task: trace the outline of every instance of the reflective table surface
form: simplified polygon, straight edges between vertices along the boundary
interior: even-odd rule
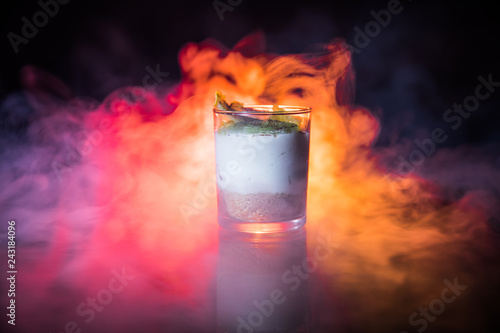
[[[221,229],[213,222],[203,224],[205,228],[194,228],[193,224],[179,226],[166,237],[158,240],[154,232],[124,234],[119,237],[97,227],[92,234],[56,228],[43,240],[19,241],[17,251],[17,273],[15,283],[15,328],[3,321],[2,325],[13,332],[422,332],[494,332],[498,327],[499,293],[498,240],[494,231],[476,234],[482,241],[444,234],[435,228],[410,228],[393,224],[378,225],[372,218],[372,225],[363,230],[352,226],[344,230],[328,224],[312,223],[303,228],[280,234],[240,233]],[[2,296],[8,292],[4,282]],[[21,219],[16,224],[22,230]]]

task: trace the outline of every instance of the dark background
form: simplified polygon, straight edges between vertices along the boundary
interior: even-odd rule
[[[86,96],[101,100],[115,89],[128,85],[141,85],[145,66],[159,64],[161,69],[170,73],[168,85],[179,81],[178,52],[187,42],[199,42],[212,37],[230,49],[239,40],[250,33],[261,30],[266,35],[267,52],[283,54],[306,52],[319,43],[326,43],[336,38],[344,38],[348,44],[354,44],[355,26],[364,31],[366,23],[373,20],[370,10],[380,11],[387,8],[388,1],[341,2],[337,1],[268,1],[244,0],[231,11],[226,11],[222,22],[211,1],[161,1],[143,0],[119,1],[73,0],[64,5],[59,5],[59,11],[28,43],[19,45],[19,53],[15,54],[7,38],[8,31],[20,34],[23,15],[32,21],[32,15],[41,9],[34,0],[3,2],[1,11],[2,29],[0,76],[0,100],[21,89],[18,70],[25,64],[36,65],[59,77],[79,96]],[[455,103],[461,103],[465,97],[474,93],[479,74],[486,77],[491,73],[495,81],[500,81],[498,35],[498,11],[493,2],[480,1],[462,2],[409,1],[402,0],[403,12],[392,16],[390,24],[381,30],[359,54],[353,53],[353,62],[357,77],[356,86],[356,103],[370,108],[381,120],[383,130],[376,145],[387,146],[402,138],[410,139],[427,135],[435,127],[443,126],[442,114]],[[480,103],[479,109],[442,145],[451,147],[467,144],[477,145],[487,143],[496,145],[500,140],[499,117],[500,92],[496,91],[489,99]],[[3,123],[13,111],[4,105],[1,110]]]

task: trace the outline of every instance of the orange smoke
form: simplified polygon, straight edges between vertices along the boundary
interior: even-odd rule
[[[181,50],[179,60],[183,78],[176,90],[167,96],[158,97],[152,92],[142,90],[141,97],[129,98],[135,93],[125,89],[113,93],[89,119],[92,127],[108,117],[112,125],[95,155],[103,173],[98,199],[109,208],[96,238],[114,245],[130,239],[144,255],[154,255],[155,260],[168,259],[163,272],[174,288],[182,289],[183,281],[174,278],[175,272],[199,251],[213,249],[215,245],[216,214],[215,167],[212,108],[214,91],[222,90],[229,100],[236,100],[246,103],[274,103],[312,107],[311,141],[307,227],[312,243],[321,235],[330,237],[341,246],[337,257],[324,265],[325,272],[342,272],[336,283],[343,286],[356,285],[361,292],[383,294],[394,286],[410,281],[431,281],[432,277],[416,271],[410,278],[393,260],[420,260],[436,249],[441,253],[434,254],[456,256],[468,241],[486,239],[484,216],[462,203],[447,203],[440,200],[437,188],[416,176],[404,178],[381,169],[370,147],[380,131],[378,120],[367,110],[350,104],[353,94],[354,78],[349,52],[343,42],[337,41],[327,46],[322,55],[284,55],[248,54],[249,45],[259,44],[259,36],[255,34],[230,51],[207,43],[187,45]],[[381,298],[373,301],[389,303],[390,295]],[[164,108],[174,108],[173,114],[165,115]],[[367,278],[371,279],[371,284],[365,284]]]

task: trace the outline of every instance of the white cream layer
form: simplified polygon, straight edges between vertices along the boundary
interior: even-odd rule
[[[301,133],[260,134],[226,133],[221,134],[215,133],[217,173],[217,186],[221,189],[243,194],[258,193],[271,193],[282,192],[292,194],[304,194],[307,187],[307,178],[309,147],[309,133]]]

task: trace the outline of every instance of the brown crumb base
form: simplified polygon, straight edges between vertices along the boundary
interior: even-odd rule
[[[267,222],[293,220],[302,216],[305,214],[305,199],[304,195],[289,194],[283,193],[269,193],[247,194],[241,194],[228,191],[219,191],[219,210],[224,214],[240,220],[255,222]]]

